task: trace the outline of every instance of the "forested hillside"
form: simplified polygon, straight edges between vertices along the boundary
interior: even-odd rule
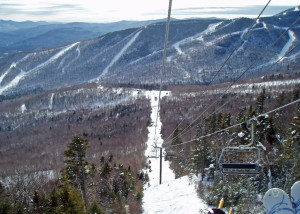
[[[95,84],[88,84],[75,87],[27,96],[9,101],[1,101],[0,143],[1,147],[0,174],[2,185],[0,195],[0,210],[8,203],[12,213],[24,213],[26,209],[30,213],[60,213],[64,211],[53,205],[49,206],[47,197],[58,197],[58,204],[67,202],[60,201],[63,193],[70,194],[74,199],[82,194],[80,184],[74,185],[80,189],[69,186],[72,182],[70,175],[66,178],[62,170],[67,167],[64,163],[66,159],[64,152],[72,141],[74,136],[79,136],[82,141],[88,140],[88,145],[85,149],[85,160],[90,163],[85,167],[86,173],[86,193],[87,201],[86,206],[90,207],[94,197],[103,206],[105,211],[120,213],[126,204],[130,204],[130,209],[140,210],[142,193],[140,189],[142,184],[139,180],[143,180],[144,176],[138,176],[146,161],[144,154],[147,137],[147,126],[150,122],[150,102],[143,96],[137,96],[137,90],[129,89],[118,89],[108,86],[99,86]],[[120,180],[110,181],[112,175],[119,179],[120,173],[125,173],[124,181]],[[120,194],[114,182],[120,182],[119,187],[129,192]],[[126,179],[130,182],[129,186],[122,186]],[[83,206],[79,211],[71,211],[71,213],[82,213]],[[59,178],[68,180],[60,180],[58,184],[54,182]],[[50,194],[54,187],[58,189]],[[39,201],[32,202],[32,197]],[[104,190],[104,184],[108,189]],[[139,190],[139,196],[135,196]],[[72,205],[63,204],[67,207]],[[132,191],[134,195],[128,194]]]
[[[205,20],[177,20],[171,21],[167,52],[166,70],[163,84],[206,84],[213,80],[217,82],[230,82],[241,76],[251,76],[269,71],[272,64],[274,69],[289,68],[291,73],[299,63],[299,52],[296,47],[299,42],[300,32],[300,25],[298,21],[300,10],[296,7],[272,17],[262,17],[258,21],[247,18],[241,18],[230,20],[209,19]],[[0,59],[0,96],[18,96],[39,91],[43,91],[90,82],[98,81],[102,83],[125,84],[133,84],[137,85],[146,84],[159,84],[159,76],[164,43],[165,23],[161,22],[140,27],[122,30],[105,34],[93,39],[74,42],[67,45],[39,51],[18,53]],[[216,73],[237,45],[238,47],[221,71]],[[252,24],[255,23],[243,41],[239,43]],[[281,60],[280,64],[273,65],[277,60]]]
[[[106,213],[121,212],[125,209],[129,209],[131,213],[141,213],[142,185],[147,183],[147,175],[140,171],[147,165],[144,154],[147,138],[147,126],[155,121],[150,121],[150,103],[141,85],[137,90],[124,85],[122,89],[110,86],[100,86],[96,84],[88,84],[79,86],[35,94],[1,102],[1,174],[2,186],[1,206],[14,211],[27,209],[31,212],[54,212],[64,200],[62,194],[69,194],[75,200],[83,200],[76,209],[84,209],[84,200],[79,198],[85,194],[87,210],[99,204]],[[167,151],[175,153],[177,158],[173,160],[171,165],[177,177],[188,174],[195,174],[202,177],[198,187],[200,196],[213,207],[221,197],[225,197],[226,206],[232,206],[244,213],[257,207],[256,211],[261,210],[261,201],[257,199],[268,189],[269,185],[288,188],[299,175],[299,157],[293,153],[299,151],[299,104],[295,104],[255,119],[255,144],[261,151],[260,172],[258,176],[222,176],[219,171],[218,158],[223,147],[250,143],[250,124],[247,120],[296,100],[300,98],[299,91],[299,72],[295,71],[295,75],[271,75],[238,83],[233,86],[226,84],[217,84],[209,86],[193,85],[169,86],[164,89],[170,91],[170,95],[162,99],[160,114],[162,122],[162,134]],[[87,143],[85,149],[86,159],[84,185],[67,173],[69,157],[66,152],[71,144],[78,141]],[[241,124],[208,137],[202,137],[239,123]],[[117,179],[119,174],[123,180],[105,180],[110,178]],[[250,193],[253,200],[246,200]],[[64,208],[73,205],[64,203]],[[55,199],[58,205],[51,205]],[[17,190],[23,186],[22,192]],[[58,183],[53,181],[59,179]]]
[[[300,162],[299,158],[300,144],[299,132],[300,112],[299,103],[300,95],[299,80],[281,79],[270,81],[256,81],[249,83],[236,84],[228,90],[226,94],[221,93],[228,88],[228,85],[216,85],[212,87],[203,87],[196,86],[192,87],[180,86],[172,96],[164,98],[162,103],[161,116],[163,125],[162,132],[167,153],[175,155],[175,159],[171,157],[173,169],[177,177],[192,173],[201,177],[198,187],[199,196],[212,206],[216,206],[222,197],[225,201],[225,207],[234,207],[236,213],[261,213],[263,209],[261,199],[265,192],[271,187],[279,187],[289,192],[292,184],[300,178]],[[255,175],[222,175],[219,166],[219,159],[223,148],[251,144],[251,121],[252,117],[254,124],[254,146],[259,149],[260,157],[256,157],[257,152],[231,152],[227,160],[236,163],[255,163],[259,160],[259,173]],[[292,102],[296,102],[274,112],[268,112],[286,105]]]

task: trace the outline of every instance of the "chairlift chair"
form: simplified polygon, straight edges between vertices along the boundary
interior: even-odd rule
[[[155,144],[153,145],[152,146],[152,150],[151,148],[150,154],[148,154],[147,158],[159,158],[159,155],[157,153],[157,145]]]
[[[254,130],[253,126],[254,120],[251,120],[251,143],[247,145],[243,145],[236,147],[227,147],[223,148],[221,154],[219,158],[219,168],[221,172],[221,173],[226,174],[241,174],[239,175],[248,174],[259,174],[260,151],[257,147],[253,147],[254,139]]]
[[[165,160],[172,160],[176,158],[176,153],[173,151],[170,151],[166,152],[165,156]]]
[[[240,146],[238,147],[227,147],[223,148],[219,159],[219,167],[220,171],[224,174],[259,174],[259,169],[260,151],[259,149],[255,147],[245,146]]]

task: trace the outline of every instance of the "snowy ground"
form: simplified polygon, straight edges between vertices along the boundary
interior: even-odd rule
[[[149,157],[147,161],[151,161],[151,172],[147,171],[149,175],[149,185],[145,185],[143,204],[144,214],[164,213],[167,214],[171,213],[174,214],[178,213],[182,214],[203,213],[207,213],[208,207],[197,195],[195,185],[196,178],[189,179],[187,175],[175,180],[175,176],[173,172],[169,167],[169,162],[163,159],[162,166],[162,185],[159,184],[159,169],[160,163],[159,158],[153,158],[153,156],[159,156],[159,149],[157,152],[152,148],[155,141],[154,137],[155,135],[158,148],[162,145],[163,141],[160,134],[162,125],[159,117],[158,117],[156,133],[155,133],[156,115],[157,117],[158,103],[159,91],[150,91],[145,94],[151,101],[152,112],[151,115],[152,125],[148,129],[149,133],[148,135],[147,148],[145,152],[146,157]],[[163,91],[161,97],[170,95],[170,93]]]

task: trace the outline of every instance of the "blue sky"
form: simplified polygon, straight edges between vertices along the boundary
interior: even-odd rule
[[[27,20],[36,21],[65,22],[111,22],[123,20],[145,20],[166,18],[169,0],[0,0],[0,19],[6,20],[23,21]],[[269,0],[180,0],[173,0],[172,13],[172,17],[180,19],[195,17],[216,17],[225,18],[248,17],[256,17]],[[291,7],[295,7],[299,5],[299,0],[272,0],[267,9],[263,15],[268,16],[276,14]]]

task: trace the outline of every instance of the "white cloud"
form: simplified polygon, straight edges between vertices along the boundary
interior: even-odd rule
[[[0,4],[0,19],[10,19],[19,21],[30,20],[37,21],[41,20],[50,21],[70,22],[74,21],[99,22],[126,20],[145,20],[163,18],[167,16],[167,12],[169,0],[83,0],[46,0],[2,0]],[[172,12],[172,16],[176,18],[219,16],[220,17],[245,16],[253,17],[259,13],[267,1],[255,0],[232,0],[228,1],[218,0],[173,0]],[[298,6],[299,2],[295,0],[274,0],[269,4],[269,8],[277,8],[277,13],[288,8]],[[269,14],[274,12],[269,10]]]

